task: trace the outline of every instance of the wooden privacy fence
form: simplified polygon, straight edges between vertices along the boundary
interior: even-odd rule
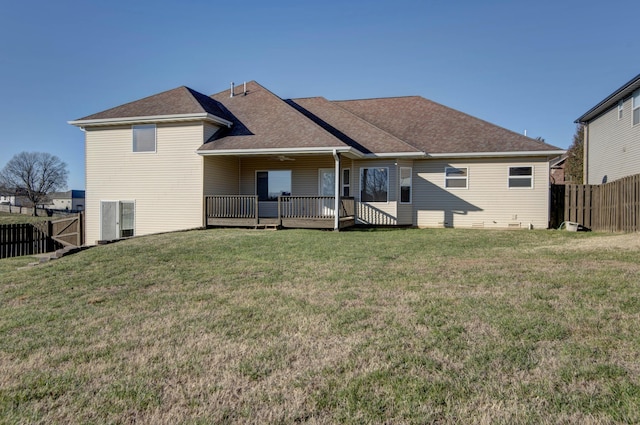
[[[0,226],[0,258],[5,258],[38,254],[55,251],[66,246],[81,246],[83,243],[83,218],[82,213],[72,217],[38,223],[6,224]]]
[[[554,217],[554,211],[562,207],[564,221],[576,222],[587,228],[596,231],[619,232],[640,232],[640,174],[599,185],[584,185],[570,184],[564,186],[564,197],[556,196],[561,189],[556,186],[552,186],[552,207],[551,216]]]

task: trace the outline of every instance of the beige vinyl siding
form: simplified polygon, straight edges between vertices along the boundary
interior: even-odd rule
[[[319,169],[324,168],[335,168],[335,162],[332,156],[309,156],[307,157],[290,157],[296,159],[293,161],[280,161],[274,157],[266,157],[244,158],[240,159],[240,194],[245,195],[256,195],[256,171],[283,170],[292,170],[292,196],[314,196],[318,195],[319,187]]]
[[[612,181],[623,177],[640,173],[640,125],[632,126],[632,99],[628,98],[623,103],[623,118],[618,120],[618,109],[617,105],[588,124],[588,184],[602,184],[606,175],[606,181]]]
[[[204,195],[235,195],[239,194],[239,180],[238,167],[239,161],[237,157],[204,156]]]
[[[357,208],[357,220],[360,224],[383,225],[391,225],[404,224],[398,222],[397,200],[398,186],[398,171],[395,160],[391,159],[389,160],[362,160],[354,161],[354,166],[352,169],[353,179],[355,184],[352,186]],[[362,168],[388,168],[389,183],[388,184],[388,202],[360,202],[361,190],[360,174]]]
[[[433,160],[414,161],[413,202],[415,214],[415,225],[422,227],[447,227],[470,228],[474,227],[493,228],[528,228],[530,223],[535,229],[548,228],[549,190],[549,168],[547,158],[457,160],[453,161]],[[508,188],[509,166],[533,166],[533,188]],[[468,188],[445,188],[445,167],[468,167]]]
[[[132,131],[130,126],[113,128],[86,129],[86,242],[91,245],[100,239],[100,201],[135,201],[135,235],[139,235],[198,227],[203,225],[203,160],[195,151],[203,142],[203,123],[184,124],[163,124],[157,126],[157,136],[156,153],[132,153]]]
[[[219,129],[220,127],[214,125],[210,123],[204,123],[203,131],[204,135],[203,139],[203,143],[207,142]]]

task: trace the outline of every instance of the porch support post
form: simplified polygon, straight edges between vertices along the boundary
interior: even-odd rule
[[[340,200],[341,196],[340,191],[340,187],[341,175],[340,170],[341,158],[339,153],[334,149],[333,151],[333,155],[335,162],[335,180],[334,195],[335,203],[334,210],[335,214],[334,221],[334,230],[339,230],[340,220]]]

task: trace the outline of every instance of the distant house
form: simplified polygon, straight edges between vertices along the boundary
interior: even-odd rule
[[[584,149],[585,153],[584,174],[584,182],[588,184],[601,184],[640,173],[640,73],[601,101],[574,122],[585,125],[585,136]]]
[[[568,183],[575,183],[577,182],[566,181],[565,176],[565,167],[568,156],[564,154],[550,161],[550,184],[561,185]]]
[[[430,227],[547,228],[549,217],[549,161],[565,151],[417,96],[337,101],[322,98],[282,99],[254,81],[242,86],[207,96],[183,86],[70,122],[84,130],[86,153],[86,238],[87,242],[206,226],[277,226],[339,229],[356,224]]]
[[[48,195],[48,201],[44,206],[48,209],[66,211],[71,211],[75,212],[84,210],[85,200],[85,190],[70,190],[63,192],[55,192]]]

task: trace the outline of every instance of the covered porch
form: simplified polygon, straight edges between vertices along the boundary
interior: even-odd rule
[[[353,197],[317,196],[278,196],[276,200],[267,202],[259,200],[259,195],[213,195],[205,197],[205,217],[207,226],[242,227],[271,227],[296,228],[331,229],[338,230],[354,226],[356,221],[355,212],[355,202]]]

